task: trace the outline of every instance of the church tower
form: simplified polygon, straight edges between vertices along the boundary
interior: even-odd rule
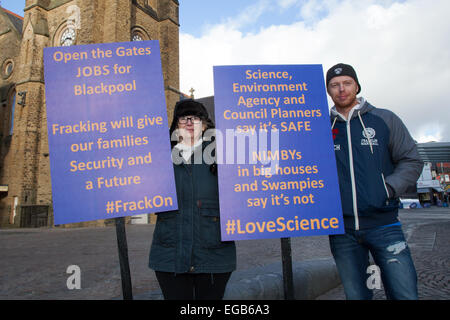
[[[11,61],[14,67],[9,77],[0,77],[1,108],[0,125],[0,227],[28,227],[53,225],[49,155],[45,101],[43,51],[44,47],[147,40],[160,40],[160,46],[168,116],[170,120],[173,112],[173,107],[179,99],[179,35],[178,0],[94,0],[90,1],[78,0],[26,0],[21,31],[2,33],[2,30],[13,29],[14,24],[10,21],[2,8],[0,14],[0,63],[6,64]],[[15,47],[7,44],[15,42]],[[4,52],[3,47],[11,48]],[[105,224],[101,221],[96,224]]]

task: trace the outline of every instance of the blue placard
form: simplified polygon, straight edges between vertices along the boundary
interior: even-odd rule
[[[157,212],[176,209],[177,203],[170,149],[168,126],[159,47],[159,41],[133,42],[84,45],[77,46],[44,48],[44,54],[46,106],[54,218],[55,225]]]
[[[306,236],[344,233],[344,229],[330,121],[322,69],[322,65],[253,65],[249,66],[214,66],[215,109],[217,134],[217,148],[222,240],[234,240]]]

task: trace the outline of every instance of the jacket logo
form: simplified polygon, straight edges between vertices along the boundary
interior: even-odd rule
[[[361,145],[367,145],[378,146],[378,140],[373,138],[376,136],[376,132],[373,128],[367,127],[369,128],[364,128],[366,129],[362,131],[362,136],[366,139],[361,139]],[[369,142],[370,139],[370,144]]]
[[[343,70],[342,68],[338,68],[334,69],[335,74],[341,74]]]
[[[369,127],[368,128],[364,128],[366,129],[362,131],[363,138],[364,137],[368,139],[373,139],[375,137],[376,133],[374,129]]]
[[[333,139],[334,141],[336,137],[339,132],[338,129],[332,129]]]

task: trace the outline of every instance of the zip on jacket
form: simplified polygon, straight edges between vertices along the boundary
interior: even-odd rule
[[[348,154],[350,170],[351,184],[351,188],[353,203],[353,208],[354,220],[355,230],[359,230],[359,220],[357,206],[357,196],[355,179],[353,161],[352,147],[351,136],[351,130],[350,121],[352,117],[354,111],[360,108],[360,104],[350,110],[347,119],[342,115],[336,111],[337,115],[341,117],[346,123],[347,136],[348,150],[349,150]],[[333,121],[332,130],[336,122],[337,116],[334,122]]]

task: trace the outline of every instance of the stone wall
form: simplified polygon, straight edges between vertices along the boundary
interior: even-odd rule
[[[59,46],[59,37],[67,26],[69,17],[74,13],[68,9],[75,4],[79,9],[80,29],[76,30],[76,45],[96,43],[119,42],[131,41],[131,30],[139,30],[151,40],[160,40],[161,55],[168,114],[170,121],[175,103],[179,100],[179,95],[169,88],[179,89],[178,0],[140,0],[126,1],[104,0],[85,1],[75,0],[27,0],[24,14],[22,34],[1,35],[1,30],[5,29],[7,21],[0,15],[0,63],[7,58],[13,59],[17,67],[13,77],[8,78],[8,82],[17,93],[26,92],[25,104],[20,106],[16,103],[14,115],[14,130],[7,147],[0,147],[0,185],[8,185],[8,196],[0,198],[0,227],[20,227],[20,209],[13,220],[14,197],[18,198],[18,207],[28,205],[48,205],[50,216],[53,211],[51,207],[51,187],[49,159],[51,155],[48,148],[43,59],[43,50],[46,46]],[[0,119],[0,132],[6,132],[7,115],[11,108],[11,103],[5,101]],[[96,221],[74,225],[72,226],[93,225],[103,225],[109,221]],[[7,85],[6,81],[0,77],[0,88]],[[22,98],[16,95],[16,102]]]

